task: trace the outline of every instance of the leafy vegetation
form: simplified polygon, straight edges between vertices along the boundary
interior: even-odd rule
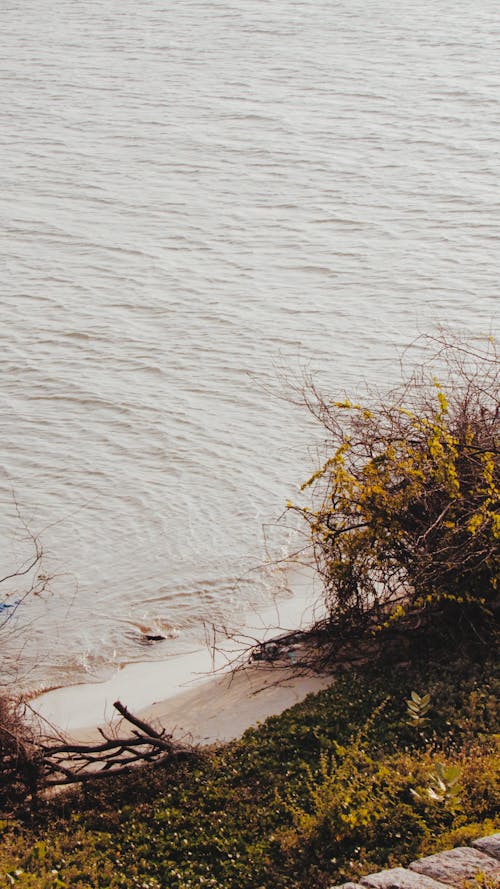
[[[497,597],[500,529],[500,450],[499,365],[494,342],[490,342],[483,352],[444,342],[438,359],[444,367],[442,384],[422,370],[387,396],[364,404],[348,400],[328,401],[311,386],[306,394],[307,405],[327,431],[325,462],[302,487],[313,491],[310,504],[288,506],[300,513],[308,524],[318,570],[323,580],[328,614],[327,627],[336,638],[381,630],[404,618],[411,625],[479,633]]]
[[[409,723],[417,728],[423,728],[428,722],[427,716],[430,706],[430,695],[428,694],[421,696],[416,692],[412,690],[410,698],[406,701]]]
[[[464,659],[450,666],[448,653],[440,662],[388,671],[381,665],[339,676],[330,688],[245,734],[241,740],[214,751],[199,754],[194,763],[138,771],[133,783],[117,779],[102,789],[86,789],[85,795],[53,801],[31,826],[12,820],[1,821],[0,885],[37,889],[69,887],[77,889],[117,889],[123,887],[187,889],[206,886],[216,889],[326,887],[334,882],[475,838],[494,829],[499,808],[497,714],[498,683],[491,660],[480,664]],[[407,699],[415,688],[431,696],[425,729],[408,724]],[[435,792],[437,776],[451,792]]]

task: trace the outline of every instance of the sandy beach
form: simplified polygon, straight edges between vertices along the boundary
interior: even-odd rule
[[[251,618],[238,637],[223,639],[215,650],[205,646],[164,660],[124,664],[116,669],[105,682],[85,682],[48,691],[33,698],[29,705],[45,720],[45,726],[76,740],[95,738],[98,727],[116,723],[118,715],[112,704],[118,700],[133,713],[148,721],[156,721],[177,737],[189,737],[194,743],[207,744],[226,741],[239,736],[249,727],[299,702],[308,694],[325,687],[332,681],[329,675],[302,675],[289,660],[269,663],[262,661],[248,663],[248,638],[269,642],[285,633],[310,627],[318,613],[314,593],[314,578],[308,566],[296,566],[290,579],[293,583],[293,595],[273,603]]]
[[[120,718],[113,708],[113,701],[118,700],[143,719],[165,728],[177,738],[196,744],[209,744],[226,741],[238,737],[248,728],[298,703],[310,693],[318,691],[331,683],[331,675],[301,675],[295,668],[262,663],[252,664],[214,674],[198,675],[178,687],[166,674],[165,664],[131,664],[105,683],[74,686],[48,692],[31,702],[33,709],[51,726],[68,737],[81,741],[90,740],[98,734],[98,726],[118,726]],[[195,653],[191,658],[192,666],[196,661]]]
[[[278,714],[304,699],[309,693],[318,691],[331,683],[332,676],[299,676],[290,668],[283,669],[266,666],[250,666],[238,671],[233,675],[222,675],[199,688],[182,693],[173,699],[157,702],[141,711],[139,715],[148,721],[158,722],[172,732],[176,737],[202,744],[227,741],[240,736],[248,728],[264,720],[269,716]]]

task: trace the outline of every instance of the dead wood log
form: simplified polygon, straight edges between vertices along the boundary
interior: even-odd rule
[[[132,714],[120,701],[115,701],[114,706],[123,719],[134,727],[128,736],[109,736],[100,730],[104,740],[98,743],[81,744],[64,741],[53,745],[50,740],[41,746],[42,786],[48,788],[92,781],[124,774],[141,765],[159,763],[192,755],[195,749],[191,746],[174,740],[172,735],[167,733],[165,729],[158,730],[145,721]]]

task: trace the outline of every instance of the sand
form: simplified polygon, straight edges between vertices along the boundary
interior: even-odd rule
[[[288,572],[292,595],[273,602],[265,609],[253,614],[242,631],[243,644],[235,637],[229,637],[214,651],[206,647],[173,656],[166,660],[127,664],[117,668],[109,679],[102,683],[89,682],[45,692],[31,701],[31,705],[49,725],[65,736],[82,741],[96,737],[98,727],[118,719],[112,703],[118,699],[133,713],[147,720],[157,721],[177,737],[188,737],[195,743],[206,744],[226,741],[239,736],[249,727],[301,701],[308,693],[320,690],[332,682],[331,676],[304,676],[289,666],[252,662],[232,673],[226,666],[245,657],[244,650],[249,640],[269,641],[288,631],[310,626],[316,618],[316,597],[314,593],[314,574],[309,566],[296,566]]]
[[[126,667],[105,683],[74,686],[48,692],[31,702],[34,710],[59,732],[81,742],[93,739],[98,734],[97,727],[119,723],[119,717],[111,705],[118,699],[135,714],[145,720],[164,727],[177,738],[203,745],[227,741],[240,736],[247,729],[303,700],[309,693],[318,691],[331,683],[332,677],[328,675],[301,675],[295,668],[256,663],[241,667],[236,672],[226,671],[214,675],[193,673],[190,681],[179,686],[168,672],[169,667],[177,672],[179,665],[177,660],[172,664],[137,664]],[[186,657],[195,666],[198,652]]]
[[[227,668],[228,663],[243,662],[248,653],[249,641],[268,642],[289,632],[310,627],[321,615],[321,600],[315,587],[317,577],[311,566],[298,563],[287,567],[287,592],[257,611],[250,610],[240,631],[217,638],[217,648],[205,646],[182,654],[172,652],[169,659],[121,665],[106,682],[86,682],[45,692],[32,700],[31,705],[40,715],[51,732],[56,731],[70,738],[83,741],[96,736],[98,728],[118,719],[112,703],[119,699],[131,712],[147,720],[155,720],[178,737],[188,737],[195,743],[206,744],[226,741],[239,736],[249,727],[298,703],[309,693],[320,690],[332,682],[330,676],[303,676],[288,662],[288,666],[255,662],[233,672]]]
[[[155,703],[141,711],[139,715],[148,721],[158,722],[173,733],[175,737],[202,744],[227,741],[241,736],[246,729],[302,701],[309,693],[318,691],[332,682],[332,676],[299,676],[290,668],[284,669],[261,666],[250,666],[231,675],[220,676],[201,688],[192,689],[172,699]]]

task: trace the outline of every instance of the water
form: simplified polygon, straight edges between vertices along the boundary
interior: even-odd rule
[[[497,2],[353,0],[183,0],[182,4],[104,0],[4,0],[1,13],[0,194],[2,281],[0,344],[1,562],[5,572],[28,556],[23,522],[42,536],[52,593],[29,600],[18,609],[16,632],[3,633],[4,676],[17,664],[21,684],[32,686],[105,676],[113,663],[168,656],[187,649],[203,638],[203,621],[237,625],[270,600],[282,574],[246,573],[266,558],[265,534],[311,469],[315,432],[304,413],[278,397],[283,369],[292,379],[310,365],[325,388],[343,392],[363,380],[393,382],[400,350],[441,321],[474,337],[494,330],[499,258],[500,28]],[[174,638],[146,645],[137,624],[163,630]],[[278,556],[289,545],[283,534],[270,548]]]

